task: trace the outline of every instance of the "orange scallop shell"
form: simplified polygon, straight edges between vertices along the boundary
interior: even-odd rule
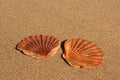
[[[42,58],[43,58],[54,55],[59,47],[60,43],[59,39],[52,36],[49,36],[40,35],[36,36],[30,36],[27,38],[26,38],[19,43],[18,44],[17,49],[18,49],[22,51],[26,54],[32,57],[37,59]]]
[[[102,63],[103,57],[103,53],[99,47],[93,43],[89,41],[81,39],[70,39],[66,41],[64,45],[65,50],[65,54],[63,54],[63,58],[72,66],[78,68],[82,68],[80,67],[85,68],[93,68],[98,66]]]

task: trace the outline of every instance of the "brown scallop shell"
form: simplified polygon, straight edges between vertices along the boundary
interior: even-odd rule
[[[89,41],[81,39],[70,39],[66,41],[64,45],[65,50],[65,54],[63,54],[63,58],[72,66],[78,68],[93,68],[98,66],[102,63],[103,57],[103,53],[99,47],[93,43]]]
[[[22,51],[26,54],[32,57],[37,59],[42,58],[43,58],[54,55],[59,47],[60,43],[59,39],[52,36],[49,36],[40,35],[36,36],[30,36],[27,38],[26,38],[19,43],[18,44],[17,49],[18,49]]]

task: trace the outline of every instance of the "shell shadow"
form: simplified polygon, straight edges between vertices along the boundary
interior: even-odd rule
[[[63,54],[66,54],[65,53],[65,49],[64,45],[67,40],[65,40],[61,42],[61,46],[62,50],[63,53],[62,52],[61,57],[70,67],[70,64],[64,59]]]
[[[61,42],[61,47],[64,54],[65,52],[64,43],[67,41],[65,40]]]
[[[24,51],[22,51],[17,48],[18,44],[15,46],[15,49],[19,51],[23,54],[26,55],[22,52]]]

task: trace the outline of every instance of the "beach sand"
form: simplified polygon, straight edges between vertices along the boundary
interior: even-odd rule
[[[107,1],[103,0],[1,0],[0,3],[0,80],[120,80],[120,4],[119,6],[120,2],[119,0],[111,0]],[[41,59],[37,60],[24,54],[17,50],[16,49],[16,45],[23,39],[31,35],[40,35],[40,34],[53,36],[58,37],[61,41],[61,42],[67,39],[74,38],[81,38],[86,39],[93,42],[99,46],[103,51],[104,53],[104,57],[103,64],[100,66],[96,68],[91,69],[77,68],[72,67],[67,64],[61,57],[63,53],[61,47],[53,57],[49,57],[45,59]]]

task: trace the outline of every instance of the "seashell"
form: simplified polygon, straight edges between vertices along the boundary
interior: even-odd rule
[[[47,56],[53,56],[56,52],[59,47],[60,43],[59,39],[52,36],[49,36],[39,35],[37,36],[30,36],[27,38],[26,38],[19,43],[18,44],[17,49],[24,52],[26,54],[32,57],[37,59],[49,57]]]
[[[68,39],[70,40],[66,40],[64,46],[65,50],[65,54],[63,54],[63,57],[68,63],[69,64],[74,67],[79,68],[94,68],[98,66],[102,63],[103,57],[103,53],[99,47],[93,43],[89,41],[81,39]]]

